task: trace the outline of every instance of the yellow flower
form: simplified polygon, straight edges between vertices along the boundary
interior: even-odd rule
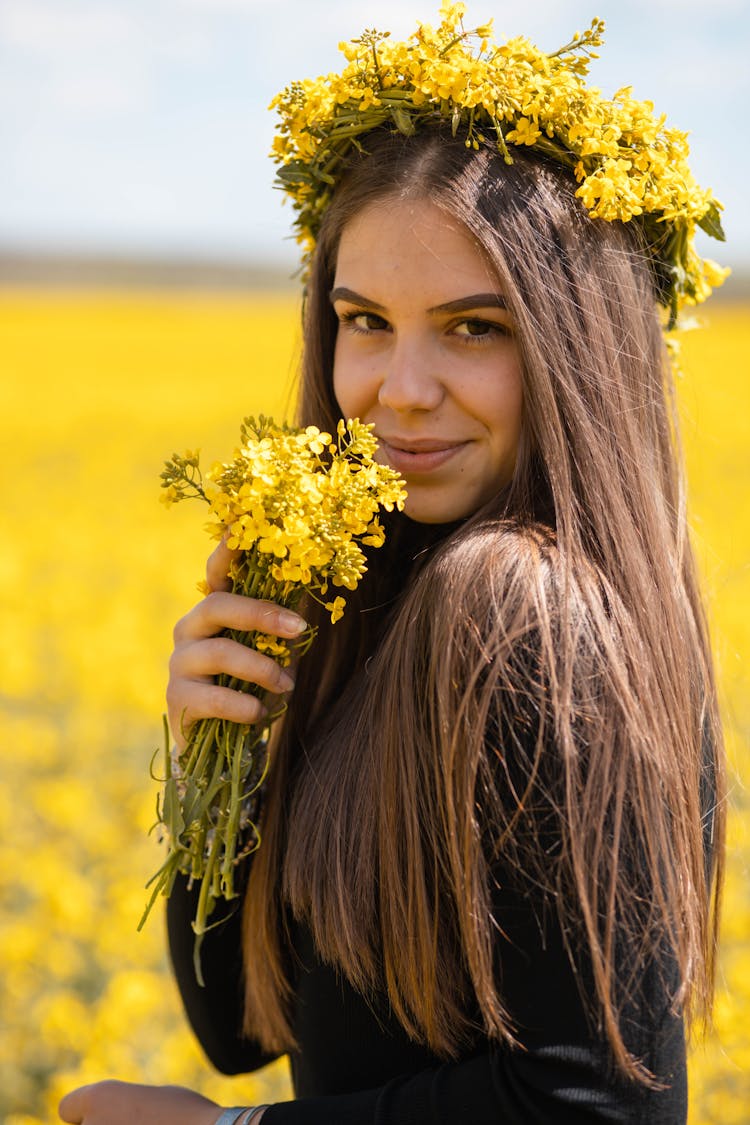
[[[343,597],[338,596],[331,602],[326,602],[324,606],[325,609],[330,612],[331,618],[331,622],[335,624],[343,615],[346,602]]]
[[[664,115],[657,115],[651,102],[634,100],[630,87],[620,88],[610,100],[586,84],[589,62],[602,42],[604,25],[598,18],[557,52],[547,55],[523,36],[495,46],[491,20],[472,31],[464,31],[465,4],[442,0],[438,27],[420,23],[411,37],[400,43],[371,30],[341,48],[347,63],[342,72],[289,86],[270,103],[279,115],[279,136],[270,155],[281,167],[278,183],[293,201],[298,238],[309,260],[323,216],[348,151],[369,131],[387,124],[410,136],[424,123],[447,119],[456,134],[460,129],[467,147],[477,149],[493,136],[506,163],[513,163],[508,145],[542,147],[545,155],[572,169],[579,186],[578,196],[592,217],[608,221],[639,221],[659,282],[660,301],[671,311],[670,324],[681,302],[703,300],[710,289],[702,262],[689,250],[696,225],[721,240],[720,203],[695,185],[688,166],[689,151],[685,134],[666,126]],[[665,235],[664,224],[674,224],[671,238]]]
[[[180,497],[175,485],[170,484],[165,489],[160,496],[160,502],[164,504],[168,507],[177,502]]]
[[[331,440],[331,435],[320,431],[316,426],[308,426],[305,431],[304,438],[309,449],[314,453],[318,454],[322,453]]]
[[[514,130],[509,131],[506,135],[506,139],[518,145],[532,145],[538,140],[541,135],[541,131],[535,123],[527,118],[521,117],[518,121]]]
[[[702,263],[704,275],[706,282],[712,289],[721,286],[726,279],[731,274],[731,269],[727,267],[722,267],[712,259],[706,258]]]
[[[283,666],[288,666],[291,660],[291,652],[289,646],[284,642],[273,636],[266,634],[257,634],[255,640],[255,648],[260,652],[274,657]]]
[[[161,477],[170,502],[197,496],[210,505],[212,534],[227,534],[227,546],[240,552],[230,571],[233,591],[295,608],[304,592],[324,606],[334,623],[343,615],[346,600],[341,596],[322,602],[330,584],[353,591],[367,568],[363,547],[377,548],[384,542],[384,531],[377,518],[379,508],[404,507],[404,483],[395,471],[374,461],[377,444],[371,427],[353,419],[338,422],[335,442],[331,434],[312,426],[297,430],[262,417],[244,419],[240,446],[231,462],[213,464],[203,480],[197,454],[173,455]],[[176,871],[210,880],[210,891],[200,899],[193,927],[199,941],[218,897],[234,898],[234,871],[241,830],[252,841],[247,803],[259,781],[267,727],[281,711],[277,708],[256,727],[204,719],[191,726],[187,746],[173,767],[159,811],[159,828],[170,844],[169,856],[155,877],[155,886],[143,922],[160,891],[168,894]],[[313,637],[309,631],[291,643],[265,633],[229,634],[238,642],[248,644],[285,666],[308,646]]]

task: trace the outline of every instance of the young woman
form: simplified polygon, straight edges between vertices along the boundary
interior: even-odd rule
[[[335,628],[310,603],[305,614],[321,630],[313,653],[290,676],[269,658],[228,641],[223,630],[259,628],[292,638],[305,624],[274,606],[228,593],[229,551],[222,545],[208,563],[209,594],[177,626],[169,690],[170,720],[178,744],[192,721],[212,714],[247,723],[260,717],[255,698],[214,684],[218,672],[289,695],[289,711],[275,738],[262,811],[262,846],[245,866],[244,909],[205,935],[202,989],[194,978],[191,922],[197,890],[179,881],[167,905],[172,958],[189,1018],[211,1062],[229,1074],[253,1070],[285,1052],[291,1055],[295,1102],[224,1110],[189,1090],[104,1083],[68,1094],[60,1110],[64,1121],[190,1125],[264,1121],[264,1125],[402,1123],[685,1122],[685,1026],[710,1008],[721,845],[721,737],[708,642],[687,534],[669,369],[657,307],[665,292],[665,267],[636,222],[598,221],[586,213],[570,170],[543,150],[514,151],[512,163],[442,112],[413,132],[380,122],[350,151],[324,207],[308,282],[299,421],[333,429],[341,415],[374,423],[382,460],[402,472],[409,492],[405,512],[389,517],[387,540]]]

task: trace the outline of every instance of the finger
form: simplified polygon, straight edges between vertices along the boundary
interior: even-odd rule
[[[269,693],[279,694],[293,690],[294,678],[273,659],[226,637],[204,640],[183,646],[174,652],[170,661],[170,676],[167,688],[167,706],[170,728],[177,744],[182,750],[192,724],[199,718],[220,718],[243,724],[258,723],[267,713],[267,709],[254,695],[215,683],[213,677],[222,674],[259,686]]]
[[[267,708],[254,696],[211,683],[200,683],[196,682],[186,702],[174,701],[168,708],[170,729],[179,748],[183,750],[192,725],[198,720],[208,718],[216,718],[243,725],[252,725],[263,720],[268,713]]]
[[[176,646],[188,641],[213,636],[225,629],[232,629],[239,632],[257,631],[292,639],[301,634],[307,626],[303,618],[292,611],[282,608],[277,604],[223,591],[218,591],[208,595],[177,623],[174,630],[174,639]]]
[[[170,679],[175,683],[181,680],[204,680],[209,677],[224,675],[256,685],[274,693],[290,691],[294,685],[294,678],[273,658],[225,636],[204,639],[184,645],[174,652],[170,661]]]
[[[232,561],[240,555],[239,551],[230,551],[226,544],[226,538],[222,540],[208,559],[206,571],[206,581],[212,591],[229,591],[233,587],[229,574]]]
[[[82,1086],[71,1091],[60,1100],[58,1108],[58,1113],[62,1121],[77,1124],[84,1120],[86,1096],[89,1086]]]

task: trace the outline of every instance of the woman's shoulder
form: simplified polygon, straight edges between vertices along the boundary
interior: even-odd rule
[[[467,525],[444,542],[417,577],[422,590],[414,591],[427,609],[439,602],[443,617],[455,631],[465,626],[477,640],[499,630],[509,643],[540,630],[578,628],[585,617],[605,618],[609,597],[606,582],[594,564],[582,555],[573,558],[561,548],[555,528],[547,523],[514,519],[494,519]]]
[[[525,583],[530,586],[540,584],[551,588],[596,578],[596,568],[587,560],[576,559],[574,564],[568,554],[562,549],[554,526],[546,522],[516,518],[496,518],[476,522],[470,521],[441,543],[425,569],[430,579],[449,583],[454,590],[465,580],[485,595],[491,590],[501,591],[509,584]]]
[[[566,744],[568,753],[577,755],[590,739],[590,715],[599,715],[612,704],[614,691],[608,667],[622,619],[606,579],[586,557],[572,561],[561,547],[555,529],[546,523],[508,519],[484,521],[467,527],[445,544],[419,576],[421,620],[425,667],[440,686],[440,694],[455,699],[456,711],[471,716],[471,722],[498,744],[515,744],[515,760],[528,767],[545,746],[546,767],[555,771]]]
[[[490,568],[531,565],[542,565],[546,562],[553,562],[560,557],[557,533],[551,522],[513,517],[470,520],[457,528],[453,534],[444,540],[437,556],[447,564],[453,563],[459,565],[468,561],[480,562]]]

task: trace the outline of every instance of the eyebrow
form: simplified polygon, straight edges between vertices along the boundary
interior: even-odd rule
[[[502,295],[495,293],[481,293],[460,298],[430,308],[426,311],[430,314],[461,312],[474,309],[491,308],[507,309],[507,303]],[[330,300],[332,304],[339,300],[344,300],[352,304],[371,309],[382,311],[386,311],[385,306],[367,298],[346,287],[337,287],[330,292]]]

